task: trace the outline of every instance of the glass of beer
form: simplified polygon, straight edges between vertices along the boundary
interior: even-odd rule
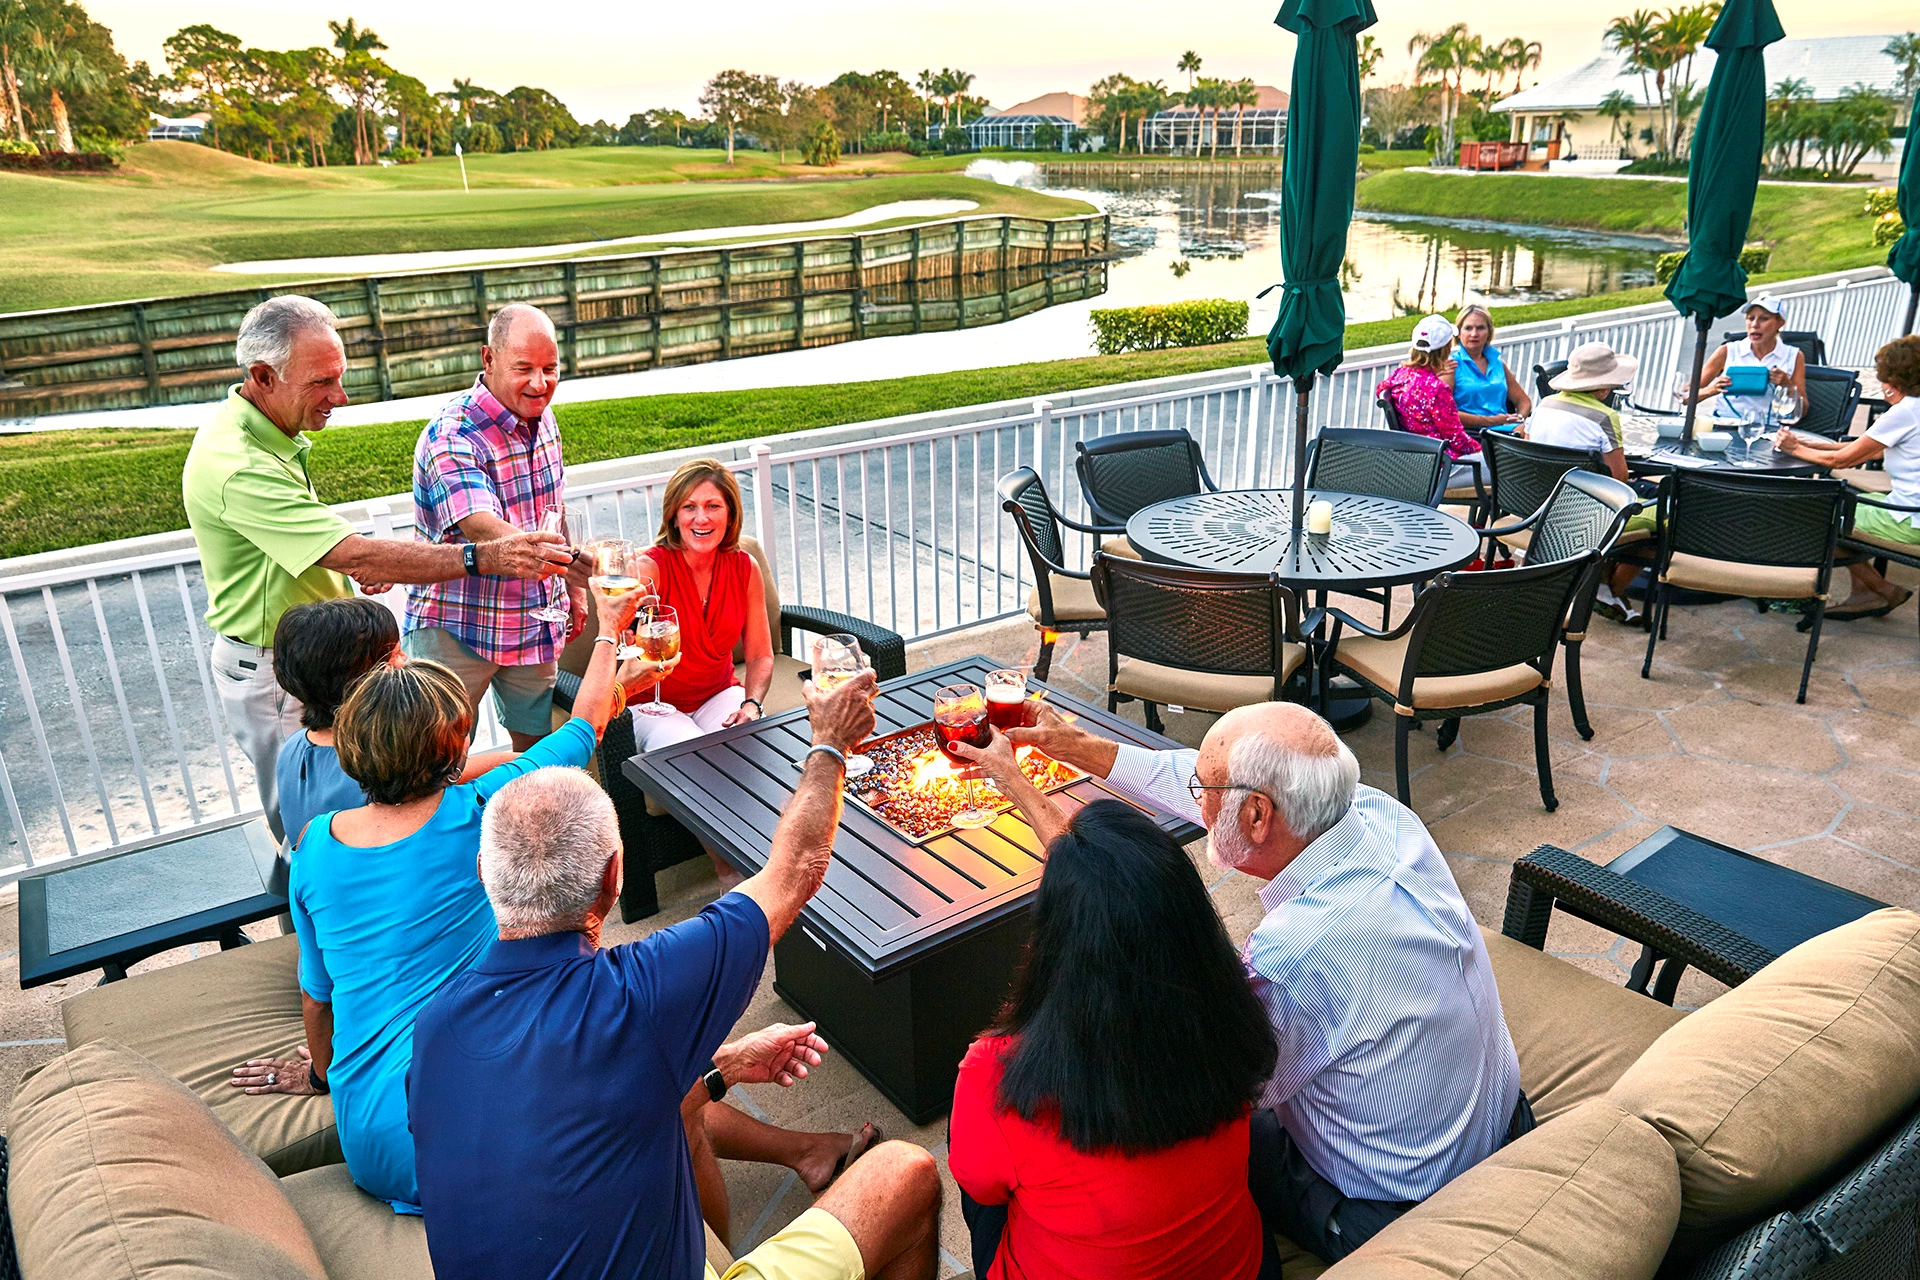
[[[637,653],[652,662],[662,663],[673,660],[680,652],[681,635],[676,611],[670,606],[656,604],[641,611],[635,622]],[[676,708],[662,701],[661,694],[664,678],[654,685],[654,701],[637,705],[634,713],[655,716],[674,714]]]
[[[1026,691],[1026,673],[1018,669],[1003,669],[990,672],[985,679],[985,692],[989,723],[997,730],[1025,727],[1027,723]]]
[[[980,688],[969,683],[941,687],[934,695],[934,722],[937,738],[950,763],[964,771],[967,805],[952,817],[953,826],[970,829],[987,826],[995,820],[995,812],[977,804],[973,765],[953,751],[954,744],[964,743],[979,748],[985,748],[991,740],[987,702]]]
[[[870,666],[855,637],[844,633],[817,637],[811,647],[812,681],[819,692],[828,693],[856,677]],[[870,757],[856,753],[847,756],[845,762],[847,777],[859,777],[872,770],[873,763]]]

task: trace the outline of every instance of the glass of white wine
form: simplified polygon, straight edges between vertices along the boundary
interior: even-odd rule
[[[829,693],[856,677],[870,665],[856,638],[846,633],[816,637],[811,648],[812,682],[821,693]],[[847,777],[859,777],[871,771],[873,763],[870,757],[856,753],[847,756],[845,762]]]
[[[638,643],[637,654],[652,662],[661,663],[670,661],[679,655],[681,636],[676,611],[670,606],[657,604],[643,609],[636,619],[635,632]],[[654,701],[641,703],[633,708],[636,714],[659,716],[674,714],[676,708],[661,699],[662,680],[654,685]]]
[[[538,532],[557,533],[567,540],[569,546],[574,545],[574,539],[586,530],[583,508],[556,503],[544,509],[540,514],[536,528]],[[569,617],[566,575],[562,572],[545,579],[548,592],[547,602],[530,610],[530,616],[544,622],[566,622]]]

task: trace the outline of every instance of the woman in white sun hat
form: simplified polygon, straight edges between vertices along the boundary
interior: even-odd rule
[[[1451,357],[1455,328],[1443,315],[1428,315],[1415,328],[1407,360],[1381,383],[1381,391],[1392,398],[1404,430],[1442,440],[1452,467],[1446,487],[1450,488],[1472,486],[1483,459],[1480,444],[1467,433],[1461,422],[1451,386],[1455,365]]]
[[[1806,405],[1805,360],[1802,351],[1779,340],[1785,323],[1783,303],[1769,293],[1751,301],[1744,312],[1747,337],[1721,345],[1705,360],[1699,392],[1702,397],[1719,395],[1727,409],[1765,421],[1770,409],[1765,395],[1725,395],[1731,380],[1726,371],[1731,368],[1758,366],[1767,368],[1769,384],[1791,386],[1801,406]]]

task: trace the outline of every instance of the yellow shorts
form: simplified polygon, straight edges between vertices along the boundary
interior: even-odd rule
[[[710,1264],[705,1271],[706,1280],[864,1280],[864,1265],[858,1246],[843,1224],[824,1210],[816,1207],[807,1209],[787,1227],[735,1262],[722,1277],[716,1277]]]

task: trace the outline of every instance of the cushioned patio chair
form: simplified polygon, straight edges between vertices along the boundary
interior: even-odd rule
[[[1800,421],[1792,429],[1835,439],[1844,438],[1848,433],[1861,399],[1862,389],[1858,374],[1851,370],[1810,366],[1804,371],[1808,403]]]
[[[1033,675],[1042,681],[1048,677],[1056,636],[1063,631],[1077,631],[1083,640],[1092,632],[1107,630],[1107,618],[1094,593],[1089,574],[1066,567],[1063,527],[1098,535],[1103,529],[1068,519],[1052,505],[1040,476],[1030,467],[1020,467],[1002,478],[996,486],[1005,512],[1011,517],[1032,564],[1035,582],[1029,593],[1026,609],[1041,635]]]
[[[1482,478],[1477,474],[1473,485],[1444,487],[1447,467],[1442,467],[1442,499],[1449,503],[1465,503],[1469,509],[1469,523],[1477,524],[1484,513],[1489,499],[1489,492]],[[1393,399],[1383,385],[1375,390],[1375,403],[1390,430],[1421,439],[1433,438],[1408,431]]]
[[[1542,801],[1549,813],[1558,807],[1551,777],[1547,732],[1552,665],[1573,596],[1600,558],[1596,550],[1562,560],[1507,570],[1443,574],[1417,596],[1410,614],[1391,631],[1374,630],[1332,606],[1325,611],[1335,622],[1319,674],[1322,692],[1333,670],[1347,673],[1395,711],[1397,797],[1409,804],[1408,745],[1412,726],[1431,719],[1445,721],[1435,738],[1441,751],[1452,745],[1462,716],[1486,713],[1523,703],[1533,705],[1536,758]],[[1341,638],[1342,627],[1359,632],[1357,637]]]
[[[1536,365],[1532,368],[1536,390],[1535,405],[1555,393],[1551,385],[1551,380],[1566,371],[1568,363],[1565,359]]]
[[[1125,536],[1126,523],[1137,511],[1164,500],[1218,490],[1208,471],[1199,445],[1185,429],[1125,431],[1088,441],[1076,441],[1076,471],[1092,523],[1107,537],[1100,548],[1112,554],[1138,558]]]
[[[1827,355],[1824,342],[1815,331],[1803,331],[1781,330],[1779,341],[1800,350],[1808,366],[1826,365]],[[1731,343],[1745,340],[1746,332],[1742,331],[1723,331],[1723,343]]]
[[[600,782],[614,803],[623,842],[624,877],[620,906],[622,920],[629,923],[659,911],[654,874],[704,853],[697,839],[626,777],[622,764],[638,752],[630,709],[610,721],[595,755]],[[805,643],[796,644],[796,634],[853,634],[882,681],[906,674],[904,639],[887,628],[837,611],[782,603],[772,566],[757,539],[742,534],[739,547],[753,556],[760,567],[770,630],[775,646],[775,672],[765,702],[765,712],[773,714],[802,706],[801,683],[811,666]],[[555,704],[570,710],[597,628],[590,616],[588,628],[563,652],[555,689]],[[745,659],[736,649],[736,663]]]
[[[1280,700],[1284,683],[1305,660],[1305,648],[1299,641],[1295,596],[1272,575],[1231,573],[1156,564],[1099,553],[1093,558],[1091,584],[1108,617],[1109,710],[1126,701],[1144,701],[1148,728],[1161,732],[1160,706],[1224,713],[1242,705]]]
[[[1811,669],[1816,655],[1846,499],[1845,483],[1831,478],[1815,479],[1681,470],[1663,481],[1660,500],[1661,531],[1651,577],[1647,619],[1649,635],[1641,676],[1648,679],[1657,642],[1665,636],[1675,588],[1757,600],[1807,600],[1813,601],[1812,623],[1796,702],[1804,703]]]
[[[1565,473],[1578,470],[1606,476],[1610,474],[1599,452],[1534,442],[1506,433],[1493,433],[1483,440],[1489,478],[1488,524],[1510,522],[1539,511],[1555,491]],[[1531,527],[1511,526],[1503,537],[1488,531],[1487,559],[1493,560],[1497,543],[1524,552],[1532,539]]]
[[[1645,530],[1625,531],[1626,521],[1642,509],[1642,501],[1631,487],[1610,477],[1572,469],[1562,475],[1545,503],[1534,514],[1515,524],[1487,531],[1503,540],[1523,535],[1527,540],[1527,564],[1536,565],[1597,552],[1599,557],[1574,591],[1561,639],[1565,651],[1568,700],[1574,726],[1584,740],[1593,738],[1584,701],[1579,653],[1591,618],[1593,604],[1608,556],[1620,545],[1648,541],[1652,535]]]
[[[1448,466],[1441,440],[1402,431],[1383,431],[1371,428],[1328,428],[1323,429],[1309,446],[1307,488],[1371,495],[1437,508],[1445,490]]]
[[[1880,497],[1850,492],[1844,529],[1839,541],[1840,550],[1847,553],[1869,557],[1875,570],[1884,576],[1889,562],[1896,562],[1911,568],[1920,569],[1920,544],[1903,543],[1881,538],[1858,530],[1854,524],[1855,509],[1862,504],[1908,516],[1909,520],[1920,522],[1920,507],[1897,505]]]

